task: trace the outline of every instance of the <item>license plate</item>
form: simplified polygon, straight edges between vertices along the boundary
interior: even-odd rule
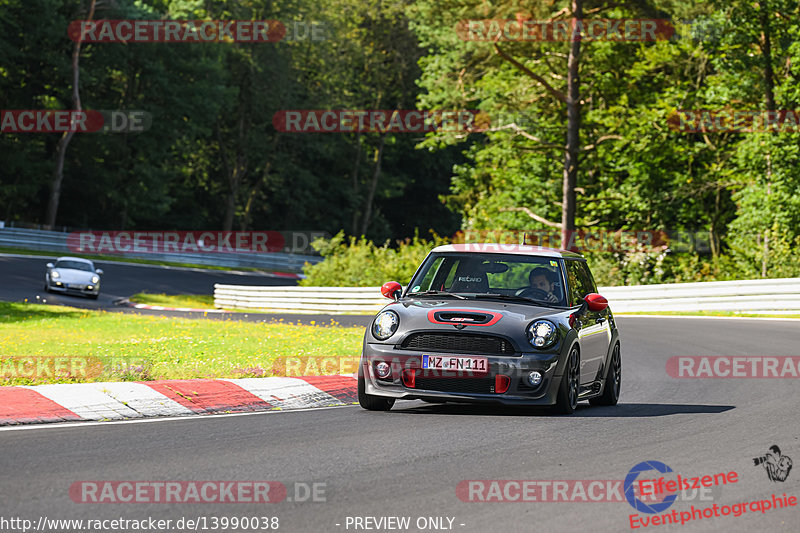
[[[483,374],[488,373],[489,369],[488,359],[484,357],[456,356],[445,356],[423,355],[422,366],[423,369],[428,369],[452,371],[466,371]]]

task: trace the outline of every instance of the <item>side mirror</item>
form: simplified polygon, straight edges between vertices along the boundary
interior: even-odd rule
[[[98,268],[98,269],[95,270],[95,273],[98,275],[102,275],[104,274],[103,270]]]
[[[50,269],[54,268],[54,264],[52,263],[47,263],[46,266],[49,270]]]
[[[596,293],[589,293],[584,297],[584,301],[585,301],[588,308],[591,311],[597,312],[605,310],[608,306],[608,302],[606,298]]]
[[[395,300],[399,299],[400,295],[402,292],[402,287],[397,281],[391,281],[384,284],[381,288],[381,292],[384,297]]]

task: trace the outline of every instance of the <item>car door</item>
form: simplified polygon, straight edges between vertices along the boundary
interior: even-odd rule
[[[586,310],[575,325],[578,330],[578,336],[581,348],[581,384],[588,384],[595,380],[605,358],[610,340],[610,329],[607,317],[607,310],[596,312]],[[571,306],[582,305],[584,296],[597,291],[586,261],[569,259],[565,260],[570,303]]]

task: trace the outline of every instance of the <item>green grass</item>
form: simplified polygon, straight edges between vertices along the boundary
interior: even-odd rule
[[[185,307],[207,309],[215,309],[213,295],[177,295],[157,294],[142,292],[129,297],[129,302],[168,307]]]
[[[257,323],[238,321],[198,320],[105,312],[44,305],[0,302],[0,385],[11,385],[97,381],[122,381],[168,379],[262,377],[286,374],[286,357],[294,361],[290,375],[313,374],[314,363],[310,365],[311,372],[302,372],[309,367],[309,361],[319,361],[323,358],[347,358],[342,360],[326,359],[328,371],[341,364],[344,371],[354,372],[364,333],[363,327],[330,327],[289,323]],[[338,371],[316,372],[331,374]]]
[[[30,255],[52,257],[58,257],[62,255],[66,255],[98,261],[120,262],[189,268],[193,268],[210,270],[231,271],[231,270],[242,271],[262,272],[265,270],[251,267],[232,267],[161,261],[136,258],[123,257],[111,255],[71,253],[67,254],[10,247],[0,247],[0,253],[23,255]],[[272,269],[269,271],[285,272],[279,269]]]
[[[800,314],[764,314],[740,312],[728,311],[699,311],[689,312],[667,311],[655,311],[651,312],[630,312],[618,313],[618,315],[653,315],[676,316],[709,316],[732,317],[753,317],[776,318],[800,318]]]
[[[212,310],[216,309],[214,305],[214,299],[213,295],[178,295],[154,294],[144,292],[133,295],[129,299],[130,302],[174,308],[187,307],[198,309],[207,309]],[[226,312],[247,313],[251,314],[268,313],[275,312],[269,309],[262,309],[254,308],[252,309],[226,309]],[[375,314],[375,310],[366,310],[361,312],[349,312],[343,314],[350,315],[371,315]]]

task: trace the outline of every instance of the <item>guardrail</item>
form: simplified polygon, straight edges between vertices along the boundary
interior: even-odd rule
[[[236,268],[251,268],[296,273],[300,273],[305,262],[316,263],[323,259],[318,256],[300,255],[274,252],[265,254],[247,253],[171,253],[137,252],[135,253],[115,253],[113,257],[143,259],[163,262],[192,264]],[[72,253],[67,244],[68,233],[64,232],[14,228],[0,228],[0,247],[10,247],[28,250],[51,252],[61,255],[71,255]]]
[[[782,314],[794,312],[800,314],[800,278],[773,279],[648,285],[625,287],[602,287],[597,290],[608,299],[613,311],[617,313],[673,311],[680,312],[707,311],[728,311],[758,313],[773,313]]]
[[[800,278],[668,284],[621,287],[599,287],[597,291],[608,299],[614,313],[674,311],[679,312],[708,311],[731,311],[757,313],[800,313]],[[280,313],[323,313],[330,314],[375,313],[389,301],[382,296],[378,287],[355,288],[351,287],[260,287],[216,284],[214,292],[215,307],[227,309],[246,309]]]
[[[214,284],[214,299],[216,307],[227,309],[250,309],[270,312],[343,314],[354,313],[374,313],[390,302],[380,294],[380,288],[370,287],[363,288],[349,287],[303,287],[247,286]]]

